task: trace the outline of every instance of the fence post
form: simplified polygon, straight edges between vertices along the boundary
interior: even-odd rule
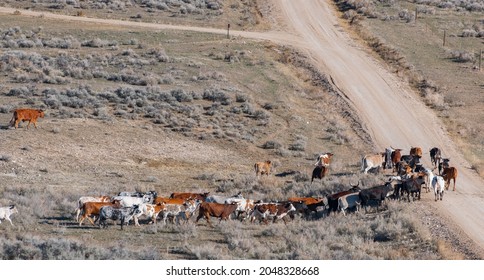
[[[443,41],[443,46],[445,46],[446,40],[446,30],[444,30]]]
[[[481,71],[481,67],[482,57],[482,48],[479,53],[479,69],[478,67],[479,71]]]
[[[229,35],[230,23],[227,25],[227,39],[231,38],[230,37]]]

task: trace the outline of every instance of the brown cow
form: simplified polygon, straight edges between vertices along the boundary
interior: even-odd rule
[[[202,202],[199,207],[199,214],[196,220],[197,224],[199,220],[204,217],[207,221],[207,222],[210,226],[214,226],[210,223],[210,216],[219,218],[221,222],[221,220],[227,220],[232,213],[234,213],[238,206],[238,204],[237,203],[225,204],[206,202]]]
[[[209,194],[209,192],[201,193],[195,193],[185,192],[183,193],[179,192],[175,192],[170,195],[170,198],[176,198],[185,200],[188,199],[193,199],[197,200],[205,201],[207,197]]]
[[[456,188],[456,180],[458,173],[457,169],[454,167],[447,167],[449,168],[444,168],[442,175],[446,183],[445,186],[445,188],[447,191],[450,185],[450,181],[453,180],[454,184],[453,189],[454,192]]]
[[[268,160],[264,162],[258,162],[254,164],[254,168],[257,176],[266,174],[268,176],[270,173],[272,162],[269,160]]]
[[[93,197],[87,196],[83,196],[78,199],[76,213],[76,222],[79,222],[79,217],[80,213],[82,210],[84,203],[89,202],[109,202],[111,201],[111,197],[109,196],[99,196]]]
[[[391,160],[393,168],[393,172],[396,172],[397,170],[396,166],[401,160],[401,153],[402,149],[394,149],[394,150],[391,154]]]
[[[422,149],[419,147],[411,147],[410,152],[410,156],[421,158],[422,156]]]
[[[37,128],[37,119],[40,118],[44,118],[45,115],[43,110],[33,109],[17,109],[13,111],[13,116],[10,122],[10,126],[14,126],[17,129],[20,121],[24,122],[25,121],[30,121],[27,125],[27,130],[32,122],[35,128]]]
[[[82,209],[82,213],[83,213],[79,222],[79,226],[81,226],[83,222],[86,218],[90,221],[92,225],[95,225],[94,221],[92,220],[91,216],[99,216],[100,210],[103,206],[106,206],[121,207],[119,200],[115,200],[112,202],[87,202],[83,204]]]

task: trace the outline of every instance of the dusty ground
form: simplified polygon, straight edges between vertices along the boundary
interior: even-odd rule
[[[481,254],[484,243],[484,237],[480,234],[484,226],[481,203],[484,197],[481,188],[482,182],[455,148],[438,118],[417,99],[412,91],[400,80],[388,72],[362,47],[353,42],[346,34],[334,14],[333,8],[324,1],[304,1],[296,4],[292,1],[272,1],[271,11],[278,16],[272,19],[279,24],[279,30],[262,33],[233,31],[231,36],[240,36],[264,40],[271,40],[279,44],[287,44],[299,49],[308,55],[322,72],[330,76],[337,91],[359,115],[364,129],[376,144],[375,151],[389,146],[407,148],[420,145],[425,151],[435,146],[442,147],[453,160],[460,172],[456,192],[447,191],[444,202],[432,205],[439,214],[432,225],[447,224],[455,225],[454,229],[462,230],[464,240],[460,243],[453,233],[448,233],[446,238],[454,241],[456,245],[465,249],[474,247],[474,256]],[[155,158],[165,159],[170,165],[177,164],[181,165],[188,160],[193,163],[193,154],[187,152],[187,147],[210,151],[213,147],[202,145],[193,147],[193,142],[185,143],[182,138],[166,142],[164,149],[157,149],[156,141],[148,136],[141,143],[131,143],[127,134],[120,145],[126,147],[138,147],[122,155],[129,159],[122,163],[126,169],[126,174],[103,174],[106,178],[105,184],[109,184],[109,176],[120,176],[126,179],[124,184],[129,185],[134,179],[139,180],[152,175],[139,172],[128,172],[141,165],[152,164],[154,169],[164,163],[150,161]],[[100,133],[91,135],[92,139],[81,139],[74,141],[67,141],[72,147],[59,147],[71,151],[73,157],[68,154],[58,167],[45,172],[56,172],[62,180],[61,186],[75,184],[76,172],[64,177],[63,171],[73,169],[96,174],[96,170],[82,170],[82,157],[92,152],[103,158],[106,165],[119,164],[117,156],[111,155],[103,144],[102,137],[110,137],[102,132],[102,128],[92,122],[93,130],[97,129]],[[59,19],[139,26],[158,29],[168,28],[225,34],[225,30],[192,27],[170,26],[140,23],[112,21],[80,17],[72,17],[53,15],[45,13],[44,17],[54,17]],[[202,167],[207,154],[221,162],[236,162],[231,168],[238,170],[248,167],[254,159],[214,149],[214,153],[203,153],[196,156]],[[63,137],[74,137],[76,128],[74,123],[71,129],[63,125]],[[52,130],[56,125],[54,121],[44,121],[45,129]],[[51,150],[46,150],[42,156],[48,157],[56,154],[55,145]],[[12,164],[24,165],[30,162],[27,156]],[[36,149],[40,145],[33,141],[22,145],[29,145],[29,149]],[[12,9],[1,8],[0,13],[14,13]],[[173,150],[180,151],[173,160],[171,154]],[[33,12],[22,11],[22,15],[37,14]],[[38,178],[32,178],[32,182],[24,182],[24,184],[38,182]],[[139,174],[140,178],[132,178],[129,174]],[[194,183],[193,178],[183,183],[190,184]],[[68,158],[79,158],[79,161],[69,161]],[[144,158],[139,155],[157,155]],[[95,176],[97,182],[103,176]],[[163,184],[171,184],[163,178]],[[34,167],[42,170],[42,166]],[[147,131],[153,128],[147,127]]]

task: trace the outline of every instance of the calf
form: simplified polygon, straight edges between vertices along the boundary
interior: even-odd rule
[[[107,219],[110,219],[114,221],[121,220],[121,230],[123,230],[124,224],[129,222],[133,216],[142,213],[137,204],[131,207],[114,207],[109,205],[101,207],[99,215],[99,226],[107,229]]]
[[[13,205],[9,205],[11,206],[1,207],[0,208],[0,224],[2,219],[9,221],[13,227],[13,224],[10,218],[11,215],[18,212],[17,208]]]
[[[32,122],[35,128],[37,128],[37,119],[40,118],[44,118],[45,114],[43,110],[31,109],[17,109],[13,111],[13,116],[10,122],[10,126],[14,126],[17,129],[20,121],[24,122],[25,121],[30,121],[27,125],[27,130]]]
[[[220,219],[220,221],[223,220],[227,220],[230,216],[236,210],[238,206],[237,203],[225,204],[214,203],[208,202],[202,202],[199,207],[199,214],[196,220],[196,224],[201,218],[205,218],[210,226],[213,226],[210,222],[210,217],[216,217]]]

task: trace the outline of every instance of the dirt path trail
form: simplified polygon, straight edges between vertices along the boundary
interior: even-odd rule
[[[484,198],[483,181],[470,167],[469,163],[465,161],[445,131],[444,126],[431,110],[424,106],[415,96],[409,88],[351,40],[338,24],[337,18],[331,5],[323,0],[304,1],[282,0],[275,0],[271,3],[280,14],[274,15],[281,31],[264,32],[262,33],[231,30],[231,35],[263,40],[270,40],[279,44],[290,45],[306,53],[321,71],[331,77],[341,94],[354,108],[380,151],[389,146],[401,148],[407,151],[412,146],[419,146],[423,148],[425,165],[430,166],[428,151],[434,146],[442,148],[446,157],[450,157],[454,166],[458,167],[457,191],[447,191],[442,202],[436,202],[441,215],[449,219],[480,247],[480,252],[484,252]],[[132,27],[138,27],[158,29],[171,29],[226,34],[226,30],[184,26],[179,26],[68,16],[22,10],[21,16],[41,16],[59,20],[87,22]],[[0,13],[14,14],[15,9],[0,7]]]

